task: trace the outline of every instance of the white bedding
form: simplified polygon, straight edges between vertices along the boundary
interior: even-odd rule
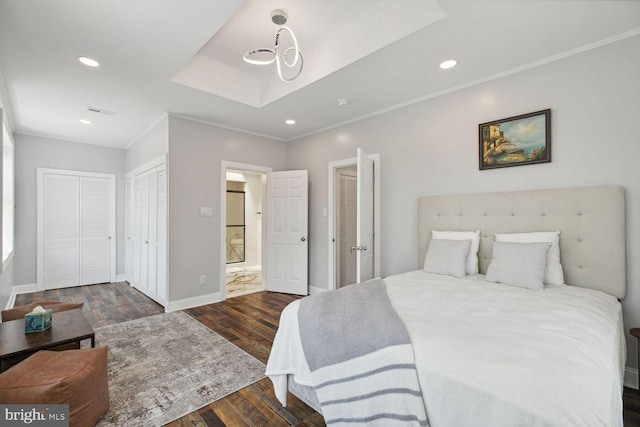
[[[570,286],[546,286],[542,292],[487,282],[479,275],[461,279],[414,271],[384,278],[392,305],[405,323],[413,344],[418,373],[430,425],[434,427],[467,426],[622,426],[622,386],[626,353],[620,304],[615,298],[601,292]],[[300,343],[296,301],[284,309],[265,374],[273,381],[277,398],[286,406],[287,375],[292,374],[299,385],[313,386]]]

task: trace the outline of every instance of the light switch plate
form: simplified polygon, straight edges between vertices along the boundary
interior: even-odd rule
[[[213,216],[213,208],[211,207],[200,207],[200,216],[206,216],[210,217]]]

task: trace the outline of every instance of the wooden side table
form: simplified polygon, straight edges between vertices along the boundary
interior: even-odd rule
[[[80,348],[80,342],[85,339],[91,339],[91,347],[95,347],[95,333],[83,314],[81,309],[52,313],[52,327],[42,332],[24,334],[24,318],[0,323],[0,373],[40,350],[64,350],[68,349],[67,345],[73,344],[75,348]]]

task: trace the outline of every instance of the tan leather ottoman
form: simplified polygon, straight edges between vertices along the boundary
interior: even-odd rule
[[[69,404],[69,412],[70,426],[94,426],[97,421],[109,408],[107,364],[107,346],[88,349],[60,351],[40,351],[36,353],[0,375],[0,403],[7,404]]]

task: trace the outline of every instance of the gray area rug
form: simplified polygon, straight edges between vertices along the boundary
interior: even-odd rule
[[[160,426],[181,417],[263,378],[265,370],[265,365],[185,313],[173,312],[148,317],[95,329],[97,346],[109,345],[108,361],[110,409],[100,420],[96,426]]]

